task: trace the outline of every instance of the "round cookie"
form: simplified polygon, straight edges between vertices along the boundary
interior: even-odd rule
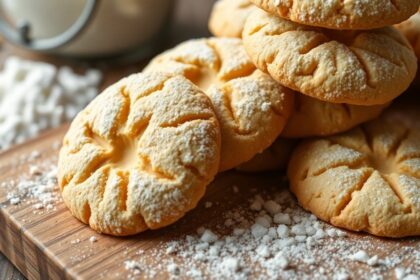
[[[218,37],[228,37],[241,38],[244,25],[247,18],[251,12],[258,9],[255,5],[254,5],[248,0],[218,0],[213,6],[208,25],[210,32],[214,35]]]
[[[263,11],[259,10],[252,13],[248,18],[244,28],[243,39],[246,50],[257,67],[261,70],[268,73],[283,85],[309,96],[325,101],[335,103],[343,103],[366,106],[384,104],[392,100],[406,90],[415,77],[417,66],[416,58],[409,43],[395,28],[391,27],[366,31],[338,31],[306,26],[270,15]]]
[[[292,152],[296,142],[292,140],[279,137],[270,147],[255,156],[249,161],[242,164],[237,167],[236,170],[244,172],[253,173],[278,170],[287,168],[288,161]]]
[[[284,127],[293,107],[293,93],[275,81],[268,75],[256,69],[244,50],[240,39],[230,38],[212,38],[191,40],[181,44],[157,57],[146,67],[145,71],[164,71],[171,74],[180,74],[185,76],[199,87],[210,97],[221,126],[222,142],[222,150],[219,171],[227,170],[235,167],[242,163],[247,161],[270,146],[280,134]]]
[[[289,119],[285,128],[282,133],[282,137],[293,138],[299,138],[315,136],[327,136],[346,131],[360,124],[378,117],[381,113],[389,104],[368,106],[364,106],[333,103],[326,102],[297,93],[295,95],[294,110]]]
[[[414,50],[417,57],[418,58],[420,58],[420,11],[419,11],[407,20],[394,26],[405,36],[412,46]]]
[[[397,122],[381,118],[343,134],[326,138],[305,141],[297,147],[290,160],[288,171],[291,189],[303,207],[313,213],[318,217],[336,226],[357,231],[365,231],[375,235],[387,237],[399,237],[420,235],[420,131],[409,128]]]
[[[132,235],[148,229],[157,229],[175,222],[188,211],[194,208],[217,172],[220,156],[220,129],[210,101],[206,95],[184,77],[155,73],[131,75],[108,88],[88,105],[73,121],[65,137],[58,164],[58,179],[64,202],[75,217],[98,232],[119,236]]]
[[[317,26],[332,29],[371,29],[378,28],[402,22],[416,12],[419,6],[420,1],[416,0],[349,0],[345,1],[341,0],[332,0],[328,1],[322,0],[250,0],[256,5],[270,13],[304,25]]]

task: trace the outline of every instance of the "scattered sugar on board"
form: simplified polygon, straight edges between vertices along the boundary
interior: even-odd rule
[[[7,199],[10,205],[18,206],[30,204],[34,211],[34,213],[45,211],[55,210],[56,204],[62,200],[58,190],[57,181],[57,166],[56,164],[57,160],[56,156],[46,159],[41,158],[41,153],[38,151],[34,151],[27,156],[23,156],[17,159],[15,163],[11,163],[13,168],[22,168],[23,165],[27,170],[22,170],[21,175],[16,179],[11,179],[0,183],[0,188],[5,191]],[[59,145],[53,143],[53,149],[58,151]]]
[[[385,247],[373,245],[368,236],[353,238],[347,232],[331,226],[319,220],[314,216],[302,210],[288,191],[284,190],[276,193],[268,194],[263,191],[252,199],[247,207],[239,206],[225,214],[220,223],[209,228],[201,227],[197,228],[195,233],[162,243],[156,248],[148,250],[148,254],[152,258],[130,258],[125,261],[125,267],[128,271],[130,279],[146,278],[151,279],[161,275],[168,275],[174,279],[186,277],[194,279],[287,279],[291,278],[306,279],[352,279],[356,275],[364,275],[365,279],[386,279],[381,275],[390,275],[399,279],[416,279],[420,272],[420,246],[419,242],[403,247],[399,253],[387,252]],[[382,251],[382,254],[370,254],[373,249]],[[358,274],[354,274],[356,267],[364,269]]]
[[[8,57],[5,62],[3,69],[0,73],[0,150],[8,148],[13,144],[20,143],[39,134],[41,131],[58,126],[62,123],[70,120],[94,98],[98,92],[97,88],[102,78],[102,74],[96,70],[87,70],[83,76],[75,73],[68,67],[62,67],[58,68],[50,64],[25,60],[15,57]]]

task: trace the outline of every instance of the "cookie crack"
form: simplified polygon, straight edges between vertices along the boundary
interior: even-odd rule
[[[357,47],[351,46],[351,48],[353,51],[354,53],[354,50],[359,50],[363,52],[365,52],[378,57],[393,65],[397,67],[403,67],[403,65],[406,69],[406,66],[401,64],[397,61],[394,61],[389,58],[391,57],[386,57],[376,52],[374,52],[370,50],[364,49]]]
[[[391,190],[398,199],[400,203],[400,204],[404,205],[405,203],[405,202],[402,196],[401,196],[399,188],[397,186],[393,180],[386,175],[384,174],[379,173],[379,174],[383,180],[387,183]]]
[[[264,23],[264,24],[256,26],[251,30],[248,33],[249,36],[252,36],[259,32],[261,30],[268,25],[270,24],[268,23]]]
[[[82,184],[92,177],[94,173],[100,170],[109,162],[109,157],[106,156],[93,163],[91,162],[85,166],[84,170],[80,173],[76,181],[75,179],[74,182],[76,184]]]
[[[89,202],[86,202],[83,207],[83,211],[84,215],[83,220],[87,222],[89,225],[90,223],[91,211],[91,207]]]
[[[365,160],[365,158],[361,157],[361,158],[355,161],[350,163],[342,162],[336,163],[326,167],[322,168],[317,171],[312,173],[310,176],[312,177],[316,177],[320,176],[329,170],[341,167],[346,167],[350,169],[356,170],[364,166]]]
[[[139,169],[145,173],[155,178],[171,181],[173,181],[176,179],[173,175],[156,168],[152,166],[150,158],[147,155],[141,154],[139,156],[140,167]]]
[[[369,150],[372,152],[374,151],[373,146],[373,139],[368,130],[364,125],[360,126],[360,130],[364,137],[366,145],[367,145]]]
[[[137,102],[142,99],[147,97],[150,95],[154,94],[156,92],[161,91],[165,88],[167,80],[169,79],[165,79],[155,86],[152,87],[142,92],[140,95],[133,99],[133,103]],[[131,94],[129,92],[128,93],[126,87],[124,91],[127,95]]]
[[[403,174],[407,176],[415,178],[420,179],[418,176],[418,173],[412,170],[414,169],[411,168],[400,168],[400,170],[398,172],[401,174]],[[405,160],[419,159],[420,161],[420,155],[418,158],[417,156],[412,158],[407,159]]]
[[[74,172],[73,174],[66,174],[62,179],[61,184],[59,184],[61,188],[61,191],[63,191],[70,183],[73,179],[74,175],[75,176]]]
[[[187,124],[192,122],[199,121],[208,121],[213,117],[211,114],[207,113],[203,113],[201,114],[191,114],[183,116],[172,122],[163,123],[159,126],[162,128],[176,128]]]
[[[120,125],[120,129],[122,129],[126,126],[131,110],[131,101],[129,93],[126,92],[126,87],[124,86],[120,88],[120,91],[119,91],[122,96],[124,100],[124,103],[121,109],[120,115],[120,119],[119,123]]]
[[[99,186],[99,199],[100,203],[102,203],[104,199],[105,191],[107,184],[108,181],[110,176],[111,169],[109,168],[104,168],[103,173],[104,179],[101,179]]]
[[[124,171],[126,172],[118,172],[118,176],[119,176],[122,182],[119,186],[120,190],[120,204],[119,202],[120,210],[123,211],[127,211],[128,190],[128,189],[130,174],[130,172],[128,171]]]
[[[250,65],[243,65],[238,69],[231,69],[231,71],[227,73],[225,73],[223,77],[222,77],[225,82],[228,82],[234,80],[248,77],[252,75],[256,70],[254,65],[252,64],[248,64]]]
[[[409,130],[407,129],[405,129],[403,133],[392,145],[389,149],[388,151],[388,155],[396,155],[403,142],[408,139],[409,135]]]
[[[366,82],[367,86],[373,89],[377,88],[376,87],[376,85],[374,85],[372,81],[372,77],[368,69],[368,67],[366,63],[362,57],[353,49],[357,49],[359,48],[350,47],[354,56],[359,63],[363,72],[365,73],[366,77]]]
[[[141,140],[143,135],[145,131],[148,127],[151,120],[152,116],[149,116],[146,118],[136,122],[132,127],[130,132],[128,132],[129,135],[133,137],[139,138],[139,142]]]
[[[232,101],[229,94],[230,90],[229,92],[226,88],[220,88],[224,101],[225,106],[224,106],[229,114],[234,123],[234,125],[233,129],[236,134],[243,136],[248,136],[253,134],[256,132],[248,131],[250,132],[244,131],[243,132],[240,128],[240,124],[238,119],[236,118],[235,113],[235,112],[232,105]]]
[[[222,66],[222,56],[216,46],[213,45],[210,41],[206,40],[205,43],[215,54],[215,55],[217,58],[216,64],[214,65],[215,69],[213,69],[217,72],[219,72]]]
[[[317,48],[326,44],[330,42],[330,40],[323,35],[322,34],[318,34],[310,40],[307,44],[300,49],[299,50],[299,54],[303,55],[307,54],[311,52]]]
[[[354,189],[345,197],[344,197],[340,206],[337,210],[338,214],[334,216],[329,220],[331,220],[335,218],[340,216],[345,210],[349,205],[353,199],[353,195],[357,192],[360,192],[365,186],[367,182],[371,177],[373,175],[374,171],[373,169],[369,169],[369,171],[361,180],[358,184],[355,189]]]
[[[277,31],[269,32],[265,32],[264,36],[265,35],[270,37],[279,36],[283,36],[284,34],[291,33],[299,33],[303,30],[284,30],[286,31],[276,32]]]
[[[182,161],[181,156],[178,150],[178,164],[189,171],[197,178],[200,180],[204,180],[206,176],[204,175],[206,174],[201,174],[201,173],[198,168],[191,164],[186,163]]]
[[[238,8],[242,9],[246,9],[250,7],[255,7],[253,6],[255,5],[250,2],[246,2],[244,3],[240,3],[238,6]]]

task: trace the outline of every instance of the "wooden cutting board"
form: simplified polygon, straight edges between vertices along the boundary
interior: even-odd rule
[[[225,208],[226,189],[232,186],[233,182],[256,187],[278,179],[274,176],[270,177],[268,181],[258,176],[244,176],[238,180],[234,180],[237,175],[225,173],[209,189],[205,197],[218,205],[223,206],[208,210],[202,205],[179,223],[175,225],[162,230],[152,231],[130,238],[117,238],[97,234],[88,227],[73,218],[62,202],[57,203],[55,209],[50,211],[46,210],[34,211],[34,205],[37,201],[12,205],[7,197],[7,193],[4,188],[0,188],[0,249],[25,276],[30,279],[99,279],[108,279],[112,275],[117,275],[122,279],[126,279],[131,273],[124,268],[124,260],[134,258],[140,249],[147,250],[166,240],[193,232],[201,224],[207,224],[217,220]],[[30,166],[41,164],[57,156],[57,142],[59,144],[68,126],[63,126],[23,145],[14,148],[0,155],[0,183],[13,180],[19,181],[20,176],[29,173]],[[230,197],[227,206],[243,201],[247,201],[247,197],[241,197],[243,194]],[[39,152],[41,156],[33,160],[25,160],[35,151]],[[99,241],[93,243],[88,240],[95,235]],[[164,274],[159,276],[166,278]]]
[[[197,208],[173,226],[157,231],[151,231],[128,238],[117,238],[98,234],[72,217],[62,202],[57,202],[53,210],[43,209],[34,211],[34,201],[12,205],[7,197],[7,193],[1,183],[12,180],[18,182],[20,177],[28,174],[31,165],[41,164],[56,158],[59,145],[67,127],[65,126],[48,133],[37,139],[0,154],[0,249],[28,279],[114,279],[141,278],[141,275],[137,276],[125,268],[124,261],[139,258],[152,259],[155,255],[147,254],[152,250],[160,250],[163,244],[175,238],[182,238],[188,234],[194,233],[198,227],[223,224],[222,213],[241,205],[247,205],[251,196],[260,190],[269,191],[286,187],[279,174],[248,175],[235,172],[224,172],[209,187],[205,197]],[[420,241],[416,239],[392,240],[381,239],[362,234],[347,233],[349,241],[362,239],[370,244],[369,254],[385,258],[388,252],[405,255],[411,247],[418,252]],[[355,279],[364,276],[365,264],[352,263],[348,268]],[[420,269],[420,263],[409,256],[405,261],[405,265]],[[393,279],[394,269],[384,269],[382,275]],[[163,269],[156,278],[166,279],[169,275]],[[305,270],[310,274],[313,268],[304,265],[294,268]],[[41,156],[26,160],[34,151],[38,151]],[[212,201],[214,206],[208,209],[204,206],[204,201]],[[233,184],[241,190],[235,193],[232,189]],[[88,241],[93,236],[97,237],[97,242]],[[141,256],[137,255],[140,250],[144,252]],[[333,251],[330,258],[336,258]],[[187,261],[179,258],[180,262]],[[163,259],[166,252],[162,252]]]

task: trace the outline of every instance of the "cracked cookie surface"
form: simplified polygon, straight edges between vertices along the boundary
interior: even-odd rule
[[[327,1],[323,0],[250,0],[259,7],[270,13],[292,21],[307,25],[316,26],[332,29],[369,29],[378,28],[402,22],[408,18],[416,12],[420,3],[418,0],[334,0]]]
[[[301,94],[295,93],[294,109],[282,134],[283,137],[292,138],[299,138],[315,136],[327,136],[346,131],[360,124],[378,117],[380,114],[389,104],[368,106],[353,105],[342,103],[332,103],[326,102]]]
[[[305,141],[295,150],[289,163],[288,172],[291,190],[296,196],[302,206],[323,220],[327,221],[336,226],[357,231],[365,231],[375,235],[387,237],[399,237],[420,235],[420,131],[409,127],[397,121],[386,118],[381,118],[342,134],[325,138]]]
[[[251,59],[260,70],[270,74],[275,80],[288,87],[304,94],[327,102],[338,103],[343,103],[366,106],[384,104],[392,100],[406,90],[415,77],[417,66],[417,61],[414,53],[408,41],[394,27],[388,27],[365,31],[338,31],[306,26],[271,15],[259,10],[252,13],[248,18],[245,24],[243,35],[244,46]]]
[[[255,5],[254,5],[248,0],[219,0],[213,6],[208,25],[209,25],[209,29],[212,34],[218,37],[228,37],[241,38],[244,25],[247,18],[251,12],[258,9]]]
[[[210,101],[206,95],[182,76],[171,76],[159,73],[136,74],[123,79],[108,88],[88,105],[73,121],[64,139],[63,146],[60,152],[58,167],[58,178],[63,200],[74,216],[99,232],[120,236],[136,234],[148,229],[156,229],[173,223],[194,207],[205,192],[206,187],[217,173],[220,155],[220,129]]]
[[[161,71],[171,74],[178,74],[183,75],[199,87],[210,97],[221,126],[222,142],[222,150],[220,162],[220,171],[231,169],[250,159],[270,146],[282,131],[293,107],[293,92],[279,84],[268,75],[256,69],[254,65],[247,55],[240,39],[232,38],[212,38],[191,40],[181,44],[174,48],[158,56],[146,67],[145,71]]]

